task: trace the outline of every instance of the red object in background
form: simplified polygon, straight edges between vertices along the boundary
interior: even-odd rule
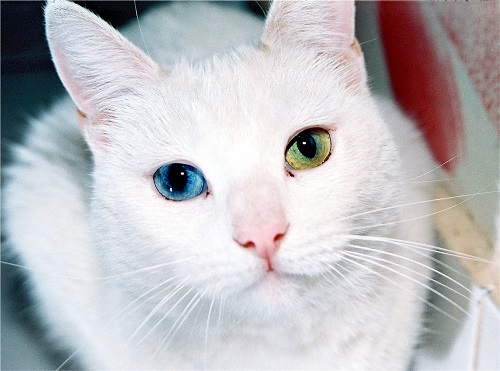
[[[433,19],[426,13],[424,8],[425,4],[418,2],[403,2],[381,1],[379,5],[379,17],[380,31],[393,92],[396,99],[405,112],[417,122],[437,162],[444,164],[445,170],[453,170],[457,163],[464,127],[459,94],[456,84],[454,69],[445,43],[438,43],[444,37],[434,31]]]

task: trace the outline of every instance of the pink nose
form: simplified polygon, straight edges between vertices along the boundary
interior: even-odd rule
[[[285,220],[263,225],[252,225],[240,226],[235,233],[234,239],[243,247],[255,249],[257,256],[265,260],[268,265],[268,272],[274,269],[272,262],[272,260],[279,248],[280,243],[286,233],[288,226]]]

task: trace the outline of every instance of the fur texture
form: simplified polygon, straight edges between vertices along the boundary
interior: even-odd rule
[[[47,34],[56,68],[73,101],[63,100],[34,122],[24,144],[15,148],[16,163],[7,170],[8,181],[4,190],[5,229],[14,252],[30,270],[33,291],[50,334],[87,368],[341,369],[405,369],[417,341],[429,274],[429,252],[412,250],[397,239],[431,244],[430,204],[427,184],[408,180],[431,180],[432,162],[413,124],[388,103],[373,99],[368,90],[362,56],[354,36],[354,5],[350,2],[277,2],[271,9],[259,45],[200,60],[212,51],[221,51],[234,42],[246,41],[259,32],[259,22],[233,11],[206,4],[177,4],[144,19],[142,28],[158,30],[145,38],[151,53],[164,67],[159,65],[100,19],[71,2],[55,1],[46,7]],[[154,187],[153,174],[161,165],[174,162],[190,163],[202,171],[208,183],[208,194],[177,203],[163,198]],[[322,127],[331,134],[332,150],[328,160],[316,168],[297,171],[286,168],[283,152],[294,135],[308,127]],[[258,246],[268,243],[274,249],[269,258],[274,269],[258,252]],[[225,27],[235,28],[234,39],[221,42],[218,34]],[[178,23],[169,25],[162,18],[173,12]],[[174,63],[183,56],[199,61]],[[244,238],[254,242],[255,248],[244,246]],[[215,23],[203,29],[204,18]],[[201,44],[198,32],[209,41]],[[177,32],[182,43],[170,35]]]

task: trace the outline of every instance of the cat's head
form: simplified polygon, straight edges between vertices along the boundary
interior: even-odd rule
[[[389,205],[397,195],[398,162],[395,146],[368,90],[362,53],[354,36],[354,3],[343,1],[280,1],[272,5],[259,45],[197,63],[161,67],[102,20],[68,1],[51,3],[47,7],[47,32],[51,50],[59,75],[78,108],[81,128],[95,159],[92,217],[95,243],[106,271],[118,273],[149,267],[139,275],[126,276],[115,288],[136,297],[156,287],[189,299],[195,294],[210,302],[224,299],[231,311],[277,317],[283,314],[298,315],[302,307],[329,306],[342,299],[340,287],[347,285],[346,278],[367,272],[341,271],[342,254],[351,233],[363,233],[363,225],[381,224],[394,218],[394,210],[376,214],[376,224],[366,211]],[[385,227],[374,227],[380,236],[386,233]]]

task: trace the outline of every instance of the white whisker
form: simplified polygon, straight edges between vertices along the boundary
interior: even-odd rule
[[[417,246],[421,244],[413,241],[405,240],[400,240],[389,238],[373,237],[380,241],[390,244],[396,245],[396,246],[411,250],[412,252],[417,254],[421,256],[428,256],[431,261],[438,266],[445,268],[449,271],[459,276],[464,278],[469,279],[468,275],[437,258],[432,255],[437,254],[452,257],[456,259],[461,257],[458,253],[436,246],[424,244],[426,247]],[[471,256],[462,257],[466,259],[483,261],[483,259],[478,258]],[[369,236],[360,236],[365,238],[359,238],[364,241],[366,237],[368,237],[367,241],[374,241]],[[352,235],[353,239],[357,239],[356,236]],[[429,257],[429,252],[433,253]],[[447,252],[445,252],[438,250],[443,250]],[[486,261],[484,262],[491,263]]]
[[[467,293],[472,294],[472,291],[462,284],[436,269],[428,266],[428,265],[418,262],[410,258],[393,253],[388,252],[383,250],[374,249],[367,247],[350,244],[348,245],[352,247],[361,250],[372,251],[377,252],[386,255],[395,257],[399,259],[405,260],[429,270],[434,273],[450,281],[466,291]],[[403,268],[423,277],[428,277],[425,275],[417,272],[412,269],[388,260],[377,257],[372,258]],[[448,286],[443,283],[431,278],[428,279],[438,285],[442,286],[458,295],[463,297],[468,300],[469,297]]]
[[[340,218],[340,221],[348,220],[354,218],[361,216],[379,212],[388,210],[395,209],[423,204],[431,203],[435,201],[447,200],[468,197],[468,198],[455,205],[450,208],[455,207],[479,195],[494,194],[500,191],[482,191],[492,185],[490,184],[485,187],[479,191],[475,193],[466,194],[455,196],[450,196],[425,200],[384,207],[382,208],[374,209]],[[378,226],[387,225],[389,224],[379,224],[372,226],[366,226],[362,228],[368,228]],[[418,219],[436,214],[435,213],[419,217]],[[439,212],[447,211],[449,208],[440,211]],[[415,220],[417,219],[409,219],[405,221]],[[400,222],[393,222],[394,225]]]
[[[366,44],[368,44],[374,42],[378,40],[378,38],[374,38],[361,42],[359,42],[359,45],[362,46]]]
[[[221,338],[221,334],[222,318],[222,314],[224,303],[225,300],[224,295],[221,295],[219,303],[219,307],[217,323],[217,342],[219,343]]]
[[[376,262],[371,256],[369,260],[366,255],[357,253],[350,251],[344,251],[343,253],[348,255],[353,258],[357,258],[377,266],[394,273],[415,283],[418,285],[423,287],[437,295],[455,307],[464,314],[468,317],[470,317],[469,313],[461,307],[456,303],[435,289],[421,282],[416,279],[397,270],[389,267],[383,264]],[[383,261],[388,262],[386,259],[380,259]],[[401,265],[394,264],[401,268]],[[450,317],[456,320],[458,320],[454,318]]]
[[[491,192],[484,192],[472,194],[469,197],[454,205],[431,213],[415,217],[399,220],[394,222],[380,223],[367,226],[352,227],[351,230],[365,229],[369,228],[373,228],[383,226],[394,225],[398,224],[417,220],[430,217],[447,211],[456,207],[468,201],[474,197],[480,194],[493,193],[498,193],[493,191]],[[449,197],[430,200],[422,201],[419,203],[430,202],[437,200],[441,200],[460,197],[464,197],[463,196],[453,196]]]
[[[328,264],[328,267],[334,272],[329,271],[330,275],[331,275],[335,278],[336,278],[333,274],[333,272],[337,273],[341,278],[356,290],[357,288],[355,284],[350,280],[341,272],[332,264]]]
[[[445,178],[443,179],[423,180],[418,181],[414,180],[407,180],[395,181],[394,183],[416,184],[436,183],[444,182],[448,182],[456,180],[456,178]]]
[[[369,267],[366,266],[344,255],[343,259],[348,262],[366,270],[385,280],[402,290],[411,294],[416,298],[425,304],[439,312],[449,318],[459,323],[459,320],[438,307],[427,300],[416,294],[412,291],[383,275]]]
[[[335,271],[343,277],[345,281],[346,281],[350,284],[349,285],[353,287],[354,291],[353,291],[356,297],[362,300],[366,299],[367,294],[374,295],[380,298],[380,294],[372,287],[367,287],[367,286],[364,282],[360,281],[356,287],[356,285],[352,280],[347,278],[348,277],[338,270],[342,269],[348,273],[349,273],[349,270],[344,266],[338,263],[338,267]],[[387,303],[386,303],[382,300],[383,305],[387,307]],[[363,291],[359,289],[362,287]]]
[[[156,356],[160,349],[164,346],[164,349],[168,349],[170,343],[183,325],[189,316],[196,307],[203,297],[207,290],[206,290],[201,294],[195,293],[184,309],[180,314],[172,326],[159,345],[156,351],[153,355],[153,359]]]
[[[196,257],[192,256],[190,257],[186,257],[171,261],[159,264],[130,271],[114,275],[95,277],[89,277],[73,276],[63,275],[49,271],[35,269],[19,264],[4,261],[0,261],[0,264],[2,264],[26,270],[33,272],[37,274],[41,274],[59,278],[69,279],[73,280],[90,281],[95,281],[108,280],[122,278],[132,275],[149,271],[165,267],[194,259]]]
[[[360,292],[359,287],[357,286],[338,269],[339,268],[343,268],[343,267],[339,265],[337,269],[333,264],[328,264],[328,267],[333,271],[328,271],[328,272],[333,278],[337,278],[334,276],[334,272],[338,274],[341,278],[353,288],[356,296],[363,297],[361,293]],[[372,288],[371,290],[369,291],[374,292]]]
[[[444,166],[459,157],[457,156],[459,155],[455,155],[448,160],[432,169],[418,176],[405,180],[406,182],[414,180],[420,178],[433,172],[443,167]]]
[[[157,322],[153,327],[149,329],[149,330],[138,343],[140,344],[160,325],[172,312],[182,301],[185,297],[189,295],[195,289],[191,288],[164,314]],[[147,319],[146,319],[141,323],[140,327],[142,327],[145,322],[156,312],[161,305],[163,305],[180,291],[184,286],[180,286],[174,293],[170,293],[167,298],[162,300],[153,310],[150,314]],[[133,337],[138,330],[137,329],[131,337],[130,337],[128,341]]]
[[[207,316],[207,321],[205,329],[205,334],[204,353],[204,369],[206,369],[206,365],[208,356],[208,345],[209,331],[209,327],[213,306],[215,301],[215,297],[213,297],[211,301]]]
[[[149,57],[151,57],[146,43],[141,25],[138,14],[137,5],[136,0],[133,1],[134,5],[134,8],[138,26],[139,31],[145,48],[146,52]]]
[[[130,307],[141,299],[148,295],[152,292],[178,278],[180,276],[176,276],[160,283],[146,291],[136,298],[117,313],[113,316],[113,320],[118,318]],[[155,296],[160,294],[162,292],[155,294]]]
[[[74,351],[70,356],[65,359],[63,363],[62,362],[56,370],[56,371],[60,371],[72,358],[76,356],[77,353],[81,351],[84,347],[80,347]]]
[[[447,254],[440,252],[433,251],[432,249],[422,248],[413,245],[409,243],[387,242],[403,248],[408,249],[418,255],[422,256],[426,256],[437,266],[443,267],[459,276],[464,278],[469,279],[469,276],[448,264],[445,263],[441,260],[434,257],[435,252],[436,253],[453,257],[454,258],[459,258],[452,254]],[[429,250],[433,254],[428,254]]]
[[[118,319],[126,310],[128,308],[145,296],[162,286],[168,283],[178,277],[174,277],[172,278],[159,284],[148,290],[137,298],[135,299],[125,307],[122,309],[112,317],[113,320]],[[58,371],[62,369],[67,363],[81,351],[84,347],[81,347],[77,349],[76,350],[62,362],[56,370]],[[131,339],[129,339],[126,344],[128,344],[130,340]]]
[[[372,236],[354,235],[342,235],[351,239],[360,240],[370,241],[377,242],[385,242],[397,245],[407,244],[412,246],[412,247],[421,249],[427,251],[432,251],[441,254],[456,257],[467,259],[480,262],[488,263],[492,263],[491,261],[467,254],[458,252],[455,252],[445,248],[428,244],[413,241],[397,239],[385,237]]]

